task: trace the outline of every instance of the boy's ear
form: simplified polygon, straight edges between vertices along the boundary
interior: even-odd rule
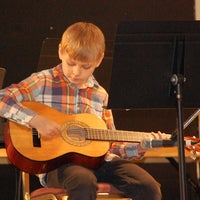
[[[104,52],[103,52],[99,61],[96,66],[96,68],[99,67],[104,57]]]
[[[58,46],[58,55],[60,60],[63,60],[60,58],[62,58],[61,45],[60,43]]]

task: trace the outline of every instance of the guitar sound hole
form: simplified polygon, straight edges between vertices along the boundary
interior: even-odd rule
[[[76,126],[72,126],[67,129],[67,133],[68,137],[69,137],[73,140],[76,141],[80,141],[78,142],[83,141],[85,141],[85,132],[83,128]]]
[[[87,137],[87,130],[86,127],[88,126],[83,123],[78,121],[70,121],[65,123],[62,128],[63,129],[62,134],[63,139],[68,143],[77,146],[84,146],[88,145],[91,141],[86,139]]]

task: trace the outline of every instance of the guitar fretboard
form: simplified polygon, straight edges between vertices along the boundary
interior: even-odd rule
[[[151,133],[135,131],[130,131],[116,130],[112,130],[88,128],[84,128],[85,135],[86,139],[91,140],[111,141],[115,141],[132,142],[140,142],[142,139],[151,137],[152,136]],[[171,135],[167,134],[160,134],[165,138],[170,138]]]

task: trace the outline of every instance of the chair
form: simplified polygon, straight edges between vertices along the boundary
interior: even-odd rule
[[[33,191],[30,195],[30,200],[41,200],[49,198],[49,200],[60,200],[67,199],[67,192],[65,189],[57,188],[40,188],[38,189]],[[126,199],[128,198],[123,198],[123,196],[122,192],[121,192],[111,185],[106,183],[99,183],[98,186],[99,188],[97,192],[97,199],[109,199],[109,200],[113,199],[117,200],[118,199],[123,200],[121,199]]]
[[[24,172],[22,172],[22,180],[23,192],[24,200],[67,200],[67,192],[65,189],[59,188],[46,188],[42,187],[35,190],[31,192],[28,190],[30,190],[29,183],[29,174]],[[97,199],[105,200],[109,199],[107,200],[130,200],[130,198],[124,198],[123,193],[117,189],[112,185],[107,183],[98,183]]]

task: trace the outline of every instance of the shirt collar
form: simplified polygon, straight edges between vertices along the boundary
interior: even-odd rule
[[[62,68],[62,64],[61,64],[57,65],[57,66],[53,68],[53,76],[56,77],[61,77],[65,79],[70,86],[75,87],[75,85],[68,80],[67,77],[64,76]],[[84,84],[80,87],[78,88],[80,89],[84,89],[90,87],[90,88],[95,87],[99,87],[99,83],[98,83],[93,75],[91,75],[86,83]]]

